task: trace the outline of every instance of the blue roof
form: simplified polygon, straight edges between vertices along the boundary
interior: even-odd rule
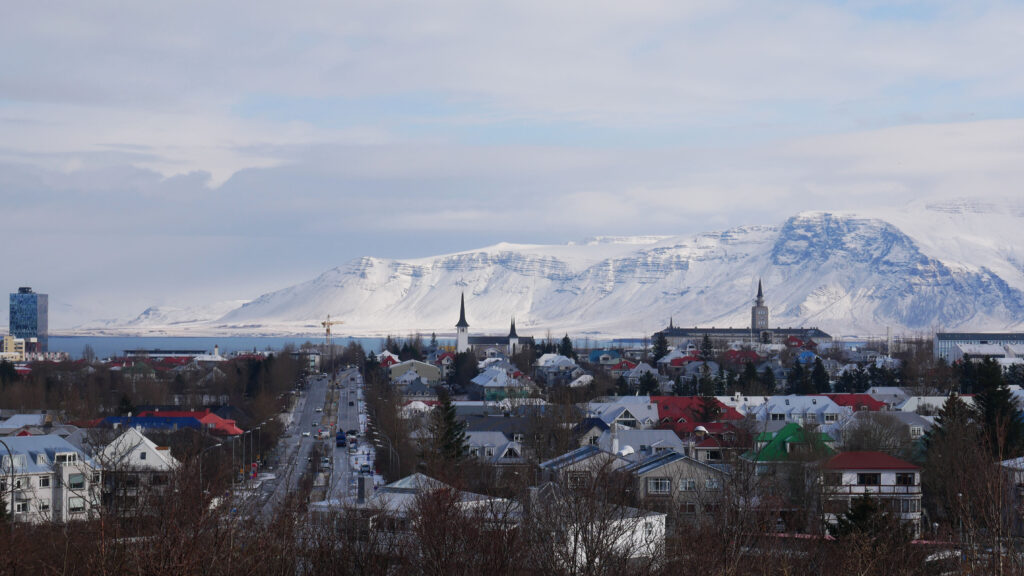
[[[588,357],[589,363],[598,363],[602,355],[607,355],[614,359],[621,358],[621,353],[616,350],[594,350],[589,353]]]
[[[112,427],[116,424],[126,428],[131,427],[152,430],[176,430],[188,428],[193,429],[201,429],[202,425],[200,421],[193,417],[158,417],[154,416],[138,417],[111,416],[103,419],[102,425]]]
[[[551,468],[556,470],[587,459],[599,453],[604,452],[597,446],[591,445],[587,445],[542,463],[539,466],[546,469]]]

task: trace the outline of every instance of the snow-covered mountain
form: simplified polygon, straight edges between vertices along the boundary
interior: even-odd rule
[[[326,314],[346,321],[340,333],[357,335],[451,332],[457,319],[460,293],[465,293],[471,333],[498,333],[506,330],[513,315],[520,334],[544,336],[546,332],[640,337],[666,326],[671,316],[677,326],[746,327],[758,280],[762,278],[773,326],[816,326],[835,334],[883,334],[888,326],[899,332],[926,332],[934,329],[1007,330],[1024,326],[1024,203],[993,205],[963,201],[912,206],[898,213],[856,215],[818,212],[801,213],[776,226],[751,226],[687,237],[599,237],[577,244],[549,246],[504,244],[429,258],[402,260],[363,257],[328,271],[313,280],[263,295],[217,318],[188,325],[208,332],[317,333]],[[169,323],[138,318],[134,328],[169,327]]]

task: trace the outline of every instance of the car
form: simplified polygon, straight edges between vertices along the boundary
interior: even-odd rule
[[[362,464],[359,470],[360,474],[371,474],[374,472],[369,464]]]
[[[348,404],[350,406],[354,406],[354,401],[349,401]]]
[[[314,421],[311,426],[314,427],[318,427],[319,425],[319,421]]]
[[[319,407],[317,407],[315,411],[318,413],[322,413],[323,411],[323,409]]]
[[[310,432],[306,431],[304,432],[302,432],[302,436],[305,437],[309,437],[311,436]]]
[[[350,429],[346,431],[345,430],[345,434],[349,436],[357,436],[359,432],[355,429]]]

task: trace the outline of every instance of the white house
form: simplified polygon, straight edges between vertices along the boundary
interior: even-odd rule
[[[845,419],[853,414],[852,408],[838,405],[831,399],[826,396],[808,396],[791,395],[787,396],[772,396],[762,405],[753,410],[754,416],[759,421],[764,421],[784,423],[796,423],[802,426],[817,425],[827,432],[834,429]]]
[[[915,538],[921,534],[921,500],[922,496],[920,467],[881,452],[860,451],[841,453],[833,457],[823,465],[822,499],[824,503],[825,521],[833,524],[837,522],[837,517],[848,510],[853,498],[869,495],[882,501],[882,507],[912,527]]]
[[[180,465],[179,461],[172,456],[168,447],[158,446],[146,437],[137,428],[128,428],[99,452],[94,459],[103,471],[103,500],[108,509],[121,513],[130,512],[138,509],[141,498],[148,494],[161,494],[168,485],[172,474]]]
[[[0,489],[14,521],[39,523],[46,522],[64,522],[95,517],[99,503],[101,480],[100,469],[88,455],[58,436],[54,435],[10,437],[4,440],[11,453],[3,449],[0,468],[4,473],[0,479]]]

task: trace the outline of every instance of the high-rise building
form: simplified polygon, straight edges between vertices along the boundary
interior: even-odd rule
[[[10,294],[9,332],[12,337],[25,339],[27,343],[36,342],[34,352],[48,352],[48,295],[35,293],[30,287],[19,287],[18,292]]]

